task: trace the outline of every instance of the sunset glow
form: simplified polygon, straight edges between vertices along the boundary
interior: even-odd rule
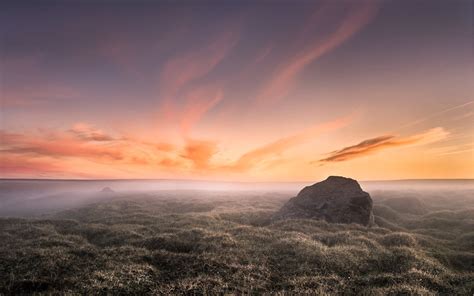
[[[313,1],[277,2],[273,5],[263,2],[162,2],[66,2],[30,4],[4,4],[0,12],[0,97],[0,178],[162,178],[249,181],[299,181],[324,179],[327,175],[344,175],[362,180],[427,178],[474,178],[474,90],[471,1]]]

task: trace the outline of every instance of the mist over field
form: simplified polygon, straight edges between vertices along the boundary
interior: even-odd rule
[[[272,193],[289,197],[296,195],[303,187],[312,184],[307,182],[230,182],[186,180],[42,180],[2,179],[0,183],[0,216],[40,215],[53,211],[62,210],[81,205],[109,199],[115,196],[130,196],[143,194],[159,196],[179,197],[181,192],[197,191],[201,199],[215,195],[241,194],[245,195],[252,194],[258,195]],[[439,190],[450,195],[454,191],[456,196],[466,193],[466,198],[470,197],[469,193],[474,189],[474,181],[467,179],[459,180],[408,180],[386,181],[361,181],[361,186],[370,193],[379,193],[385,191],[391,191],[397,196],[401,193],[414,197],[419,196],[440,196]],[[101,191],[105,188],[111,188],[114,193],[110,195]]]
[[[46,293],[119,294],[260,294],[264,293],[291,294],[311,293],[322,294],[368,294],[372,295],[403,294],[419,295],[444,294],[471,295],[474,289],[474,180],[442,180],[361,182],[361,186],[371,194],[375,224],[368,227],[355,224],[341,224],[311,219],[272,220],[272,216],[292,197],[296,195],[303,184],[295,183],[229,183],[169,180],[115,181],[1,180],[0,224],[0,294]]]

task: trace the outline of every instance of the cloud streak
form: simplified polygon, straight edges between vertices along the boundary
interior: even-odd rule
[[[113,170],[119,170],[123,168],[152,170],[157,169],[159,173],[174,172],[189,173],[193,174],[199,172],[202,176],[215,174],[248,172],[255,169],[268,170],[284,163],[288,156],[287,153],[297,146],[313,141],[322,134],[334,131],[348,125],[353,120],[353,114],[313,126],[302,131],[276,140],[244,152],[233,161],[229,160],[225,161],[214,159],[215,155],[220,153],[217,141],[186,138],[183,145],[164,143],[145,142],[121,136],[112,136],[101,130],[85,123],[79,123],[64,131],[45,130],[38,134],[24,134],[1,131],[0,135],[2,156],[0,160],[0,168],[4,176],[71,174],[79,176],[83,174],[80,170],[82,166],[75,167],[76,164],[87,162],[93,166],[104,165]],[[439,126],[415,135],[403,137],[385,135],[369,139],[333,152],[317,162],[322,163],[347,161],[392,148],[428,144],[445,139],[449,133]]]
[[[304,68],[319,58],[337,47],[347,40],[353,35],[362,29],[376,15],[377,7],[373,1],[366,1],[359,3],[356,8],[352,10],[350,14],[340,22],[336,29],[327,37],[322,40],[316,40],[309,46],[298,52],[284,64],[279,67],[270,79],[264,86],[257,98],[257,102],[263,102],[265,103],[277,101],[287,95],[294,84],[297,77]],[[314,14],[318,17],[321,17],[320,12],[327,9],[323,7]],[[309,26],[315,22],[313,16],[310,20]],[[305,28],[303,32],[310,32],[309,28]],[[310,38],[310,36],[305,37]]]
[[[63,131],[59,130],[43,129],[37,132],[15,133],[0,130],[0,169],[2,176],[35,175],[39,173],[47,173],[57,174],[61,173],[82,175],[80,171],[84,166],[93,167],[106,166],[108,170],[119,171],[124,168],[157,170],[161,172],[172,171],[199,171],[204,172],[212,169],[209,163],[211,158],[217,151],[217,144],[212,141],[208,141],[192,139],[186,139],[183,146],[165,142],[150,142],[119,135],[113,136],[87,123],[76,123],[69,129]]]
[[[441,127],[437,127],[416,135],[405,137],[398,137],[391,135],[385,135],[363,141],[355,145],[349,146],[339,150],[330,153],[328,157],[319,160],[319,162],[337,162],[348,161],[357,158],[373,154],[374,153],[383,150],[396,147],[416,145],[421,145],[435,142],[446,138],[450,134]]]
[[[31,175],[38,176],[46,174],[55,174],[55,175],[64,173],[65,169],[64,167],[58,164],[54,163],[49,160],[45,159],[28,159],[23,156],[13,155],[3,155],[0,159],[0,167],[3,173],[7,173],[11,176],[20,176],[24,175],[33,176]]]
[[[197,50],[190,51],[174,57],[166,62],[160,75],[159,84],[159,91],[158,95],[161,102],[160,110],[165,120],[170,122],[179,121],[182,134],[186,137],[191,129],[205,114],[209,110],[223,98],[223,94],[222,87],[219,83],[209,84],[202,83],[200,80],[205,77],[219,65],[237,43],[240,35],[238,30],[232,29],[221,34],[207,46]]]
[[[278,156],[289,149],[302,144],[311,140],[313,140],[323,133],[335,130],[344,127],[351,121],[353,116],[351,116],[340,118],[324,123],[316,125],[301,132],[290,136],[284,137],[245,153],[233,164],[224,168],[236,171],[243,171],[248,170],[258,165],[263,161],[273,157]]]
[[[115,139],[112,136],[108,135],[101,130],[93,127],[92,125],[85,123],[76,123],[69,131],[73,134],[82,139],[92,141],[111,141]]]
[[[353,116],[347,116],[313,126],[302,131],[279,139],[243,153],[232,161],[213,160],[214,156],[220,152],[216,141],[190,138],[186,137],[182,146],[164,142],[147,142],[124,136],[120,134],[112,135],[87,123],[76,123],[70,128],[63,131],[53,130],[40,130],[35,133],[19,133],[0,131],[0,150],[2,154],[0,169],[4,175],[32,174],[37,172],[54,173],[61,170],[69,174],[80,173],[79,169],[87,162],[89,166],[104,166],[112,170],[120,170],[124,167],[134,169],[157,169],[161,172],[174,172],[207,174],[233,172],[244,172],[259,167],[265,168],[268,162],[277,163],[281,155],[297,146],[313,140],[323,133],[329,132],[347,125],[351,120]]]
[[[470,105],[474,104],[474,101],[469,101],[462,104],[450,107],[434,113],[430,114],[429,115],[425,117],[405,124],[398,128],[398,130],[399,130],[416,125],[423,122],[428,121],[428,120],[443,114],[454,111],[454,110],[463,109]]]
[[[193,126],[198,123],[201,118],[211,109],[223,99],[223,91],[218,87],[211,85],[194,89],[186,94],[186,103],[183,109],[181,118],[180,123],[181,133],[186,136],[189,135]]]
[[[120,148],[116,144],[108,145],[100,145],[91,141],[75,137],[65,133],[38,136],[3,132],[2,130],[0,137],[2,139],[1,148],[2,153],[10,153],[18,155],[25,154],[40,156],[59,157],[82,157],[98,159],[104,159],[119,160],[123,158]]]

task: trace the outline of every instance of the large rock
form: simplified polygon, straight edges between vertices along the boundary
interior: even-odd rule
[[[331,223],[356,223],[367,226],[373,224],[374,217],[372,211],[373,202],[369,194],[363,191],[357,181],[349,178],[334,176],[329,176],[326,180],[304,188],[299,193],[296,197],[291,198],[273,217],[273,220],[290,219],[321,219]]]

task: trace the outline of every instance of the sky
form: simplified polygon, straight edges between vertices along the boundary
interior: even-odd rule
[[[2,1],[0,7],[0,178],[65,178],[70,179],[151,178],[247,181],[311,181],[323,179],[329,175],[341,175],[363,180],[453,178],[474,178],[474,131],[473,2],[468,0],[364,1],[117,1]]]

